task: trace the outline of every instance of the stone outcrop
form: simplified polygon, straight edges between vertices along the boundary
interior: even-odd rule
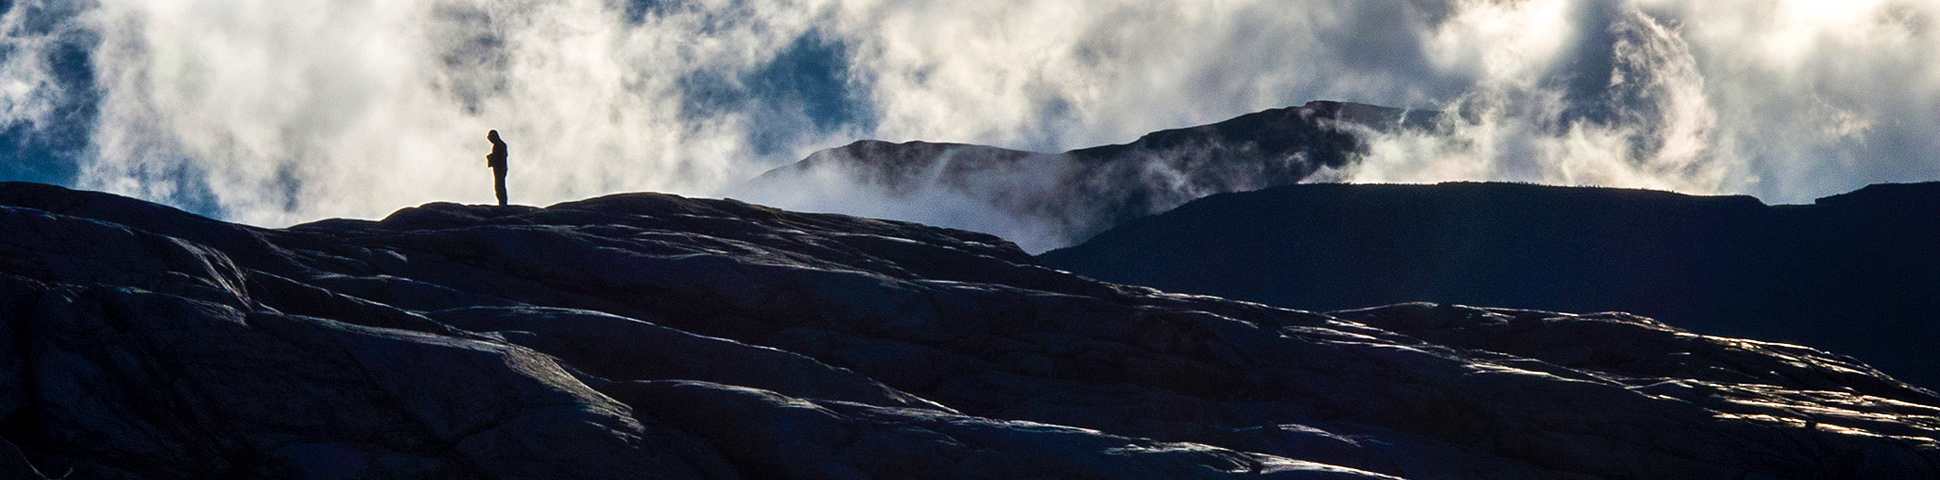
[[[227,224],[123,197],[30,184],[0,184],[0,434],[0,476],[11,478],[840,478],[1280,478],[1296,479],[1699,478],[1922,478],[1940,475],[1940,398],[1838,355],[1796,346],[1696,335],[1642,317],[1410,304],[1324,314],[1105,283],[1048,268],[994,236],[904,223],[651,194],[616,195],[540,208],[433,204],[402,210],[381,221],[331,220],[275,230]]]

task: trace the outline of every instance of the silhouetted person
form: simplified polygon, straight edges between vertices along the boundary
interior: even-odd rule
[[[486,157],[488,161],[488,166],[493,169],[495,177],[495,191],[500,206],[508,205],[508,197],[505,182],[507,170],[507,146],[500,138],[496,130],[489,130],[487,138],[493,145],[493,149]]]

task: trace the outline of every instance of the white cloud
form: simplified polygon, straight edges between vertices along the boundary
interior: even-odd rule
[[[1940,142],[1933,139],[1930,126],[1940,122],[1940,56],[1940,5],[1932,2],[1885,1],[1830,2],[1797,0],[1784,2],[1753,1],[1651,2],[1646,10],[1682,20],[1682,32],[1705,79],[1704,95],[1718,113],[1719,132],[1714,143],[1723,153],[1745,161],[1747,168],[1727,181],[1722,189],[1796,201],[1856,188],[1870,182],[1940,180]]]
[[[1522,18],[1511,23],[1545,27],[1517,30],[1494,25],[1470,28],[1461,15],[1441,28],[1462,31],[1437,33],[1434,48],[1456,58],[1441,65],[1478,63],[1468,68],[1485,72],[1472,91],[1444,105],[1449,114],[1441,132],[1404,131],[1388,135],[1375,134],[1367,160],[1347,170],[1351,181],[1419,183],[1458,180],[1504,180],[1562,184],[1637,187],[1708,193],[1721,191],[1730,172],[1742,170],[1737,157],[1717,154],[1713,144],[1717,120],[1704,91],[1706,81],[1679,32],[1633,8],[1620,10],[1606,30],[1614,40],[1608,46],[1608,71],[1591,71],[1606,82],[1595,96],[1572,98],[1563,83],[1542,74],[1557,63],[1567,44],[1556,39],[1577,38],[1568,22],[1569,11],[1538,1],[1480,7],[1467,14],[1484,15],[1490,24],[1501,18]],[[1531,44],[1537,37],[1552,45],[1538,48]]]
[[[0,126],[25,125],[36,128],[45,128],[62,113],[57,111],[62,105],[72,101],[75,86],[66,84],[59,79],[57,62],[63,48],[85,48],[92,37],[84,27],[67,20],[78,14],[79,5],[17,5],[8,15],[0,16]]]
[[[745,116],[683,118],[680,79],[690,72],[760,62],[808,27],[808,16],[737,19],[700,8],[631,24],[614,5],[596,1],[527,1],[360,2],[333,0],[296,0],[270,3],[180,0],[105,3],[89,17],[107,40],[95,59],[104,94],[93,162],[87,165],[82,185],[151,198],[168,198],[187,189],[206,189],[227,216],[250,223],[280,225],[330,216],[376,217],[404,206],[433,201],[489,202],[491,174],[483,166],[484,131],[498,128],[510,144],[514,201],[541,204],[618,191],[659,190],[698,192],[760,171],[743,140]]]
[[[16,53],[0,64],[0,102],[9,125],[49,118],[64,93],[46,78],[46,37],[21,29],[31,7],[72,6],[85,12],[60,18],[60,28],[99,35],[93,62],[101,109],[79,185],[171,201],[200,196],[233,220],[275,226],[330,216],[372,217],[428,201],[489,202],[483,132],[496,127],[511,143],[513,201],[540,204],[620,191],[658,190],[704,195],[814,150],[864,138],[966,142],[1047,151],[1129,141],[1144,133],[1320,99],[1457,110],[1467,115],[1444,136],[1385,136],[1365,165],[1334,174],[1356,181],[1509,180],[1755,193],[1774,201],[1801,201],[1879,181],[1940,179],[1940,144],[1930,129],[1940,118],[1940,5],[1925,1],[1687,0],[1421,0],[1125,1],[987,0],[896,2],[869,0],[440,0],[423,2],[174,0],[22,1],[2,20]],[[760,75],[806,35],[825,37],[846,63],[810,73],[854,93],[859,122],[822,126],[806,112],[829,91],[765,92]],[[824,210],[861,211],[853,199],[828,198]]]

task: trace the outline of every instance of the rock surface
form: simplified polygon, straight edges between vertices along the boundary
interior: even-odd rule
[[[798,163],[775,169],[731,191],[731,195],[769,205],[914,221],[1001,235],[1034,252],[1071,245],[1126,221],[1158,213],[1202,196],[1297,183],[1324,169],[1344,167],[1365,149],[1365,133],[1402,129],[1433,129],[1439,113],[1317,100],[1302,106],[1256,112],[1214,124],[1150,133],[1129,144],[1100,146],[1059,153],[1039,153],[976,145],[919,142],[893,143],[870,140],[819,152]]]
[[[1915,385],[1940,386],[1934,352],[1940,336],[1940,183],[1875,185],[1805,205],[1767,205],[1746,196],[1694,196],[1639,190],[1477,183],[1433,185],[1301,185],[1210,197],[1100,235],[1082,245],[1043,254],[1044,264],[1103,280],[1306,309],[1328,310],[1420,301],[1580,312],[1627,311],[1695,332],[1803,344],[1851,355]]]
[[[1414,304],[1323,314],[1104,283],[1043,267],[1015,246],[993,236],[912,224],[649,194],[618,195],[539,208],[433,204],[402,210],[381,221],[332,220],[274,230],[227,224],[127,198],[35,184],[0,183],[0,432],[0,474],[10,478],[707,478],[1272,478],[1305,479],[1694,478],[1934,478],[1940,474],[1940,398],[1837,355],[1802,347],[1691,334],[1642,317]]]

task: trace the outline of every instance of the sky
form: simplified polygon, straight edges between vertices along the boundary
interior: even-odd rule
[[[513,201],[541,205],[617,192],[658,191],[710,197],[770,168],[855,140],[962,142],[1048,152],[1130,141],[1149,131],[1210,123],[1251,112],[1326,99],[1457,112],[1439,133],[1399,132],[1372,139],[1366,159],[1329,177],[1355,183],[1496,180],[1753,194],[1770,203],[1800,203],[1874,183],[1940,179],[1940,1],[1836,0],[1116,0],[685,0],[256,0],[0,0],[0,180],[29,180],[130,195],[233,221],[274,227],[332,217],[373,218],[426,202],[492,203],[485,131],[497,128],[510,145]]]

